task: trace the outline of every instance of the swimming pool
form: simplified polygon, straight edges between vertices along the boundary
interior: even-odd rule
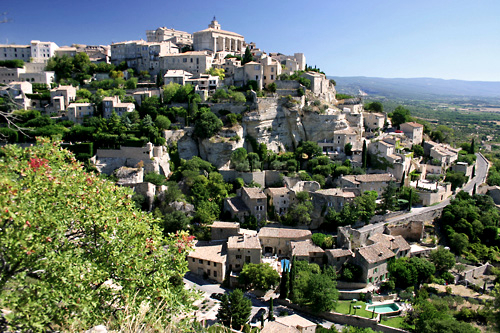
[[[287,259],[282,259],[281,262],[282,272],[288,271],[289,273],[290,269],[290,261]]]
[[[375,311],[376,313],[383,314],[392,313],[400,311],[400,309],[398,305],[394,303],[389,303],[391,304],[385,304],[374,306],[369,306],[365,309],[368,311]]]

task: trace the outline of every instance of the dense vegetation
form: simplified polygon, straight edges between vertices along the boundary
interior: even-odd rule
[[[147,302],[153,308],[164,306],[166,310],[159,313],[151,310],[146,320],[153,322],[160,316],[167,322],[190,308],[193,297],[184,287],[182,277],[187,270],[186,254],[192,238],[183,233],[163,237],[157,219],[136,209],[131,199],[132,192],[127,188],[117,186],[90,173],[85,172],[69,152],[60,148],[58,143],[40,139],[38,145],[24,149],[14,146],[2,147],[0,162],[0,222],[0,303],[2,308],[12,311],[5,317],[12,330],[33,331],[52,330],[85,329],[110,320],[111,326],[118,325],[128,315],[120,309],[127,307],[129,314],[134,314]]]

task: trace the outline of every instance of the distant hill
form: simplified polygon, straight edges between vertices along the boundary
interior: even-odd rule
[[[428,100],[437,99],[441,99],[445,97],[452,98],[469,98],[473,97],[490,98],[500,98],[500,82],[471,81],[455,80],[449,80],[429,78],[388,78],[366,77],[340,77],[331,76],[327,77],[335,80],[337,84],[337,88],[338,92],[358,95],[359,89],[373,97],[385,97],[391,99],[424,99]]]

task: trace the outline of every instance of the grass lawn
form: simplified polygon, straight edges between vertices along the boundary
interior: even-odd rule
[[[355,314],[366,318],[372,318],[372,312],[368,311],[365,310],[366,306],[366,303],[361,301],[357,301],[356,303],[352,303],[350,302],[352,301],[344,300],[339,300],[336,309],[333,311],[344,314],[349,314],[349,309],[351,304],[353,305],[351,306],[361,306],[361,309],[357,309]],[[354,314],[355,309],[351,308],[351,312],[350,314]]]
[[[396,328],[401,328],[401,324],[403,323],[403,317],[393,317],[395,318],[383,319],[382,318],[381,324],[383,325],[390,326]]]

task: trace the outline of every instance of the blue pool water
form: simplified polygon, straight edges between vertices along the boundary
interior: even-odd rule
[[[398,305],[394,303],[390,303],[392,304],[388,304],[373,306],[369,306],[367,307],[367,311],[373,311],[373,310],[377,313],[383,314],[386,313],[395,312],[400,310]]]
[[[281,262],[282,271],[284,272],[285,271],[289,271],[290,269],[290,261],[287,259],[282,259]]]

